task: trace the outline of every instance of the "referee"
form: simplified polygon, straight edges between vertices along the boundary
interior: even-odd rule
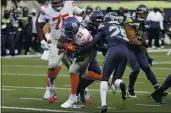
[[[163,17],[161,13],[159,12],[158,8],[154,8],[151,12],[150,11],[147,17],[147,21],[150,25],[149,34],[149,47],[153,46],[152,45],[152,41],[153,39],[155,40],[154,47],[154,48],[159,47],[160,47],[159,40],[160,32],[164,32],[163,23]]]

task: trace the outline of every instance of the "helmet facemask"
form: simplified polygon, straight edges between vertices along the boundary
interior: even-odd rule
[[[56,11],[60,11],[64,5],[64,1],[62,0],[50,0],[50,1],[52,8],[56,10]]]

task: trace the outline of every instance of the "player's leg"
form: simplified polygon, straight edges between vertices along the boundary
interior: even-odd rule
[[[128,91],[128,96],[131,98],[136,98],[137,97],[134,91],[134,86],[138,75],[140,71],[140,67],[136,57],[133,51],[129,49],[128,52],[128,61],[130,68],[131,66],[132,71],[129,76],[129,80]]]
[[[93,59],[90,64],[88,68],[88,75],[91,74],[92,74],[91,77],[93,74],[96,76],[93,76],[94,80],[88,80],[81,77],[80,78],[79,84],[77,90],[77,95],[80,94],[80,100],[85,103],[90,103],[91,101],[90,94],[87,88],[85,88],[92,84],[95,80],[95,79],[97,80],[99,80],[100,79],[101,81],[101,71],[96,59]],[[96,75],[95,74],[93,73],[96,73]]]
[[[159,89],[158,89],[151,94],[152,97],[157,103],[162,104],[163,103],[162,100],[163,93],[170,87],[171,87],[171,73],[166,79]]]
[[[128,56],[127,52],[128,53],[126,48],[122,50],[122,55],[120,55],[119,63],[118,63],[114,72],[113,78],[113,82],[115,87],[120,88],[122,95],[122,99],[125,100],[126,100],[126,88],[125,84],[122,79],[121,79],[125,71],[128,59],[127,54]]]
[[[104,113],[107,112],[107,108],[106,99],[108,87],[108,82],[109,78],[116,67],[116,66],[118,63],[117,51],[118,52],[115,48],[117,47],[111,47],[108,51],[106,57],[105,56],[105,61],[103,65],[102,78],[100,85],[100,89],[101,103],[101,108],[100,113]]]
[[[47,87],[45,94],[44,95],[44,99],[47,99],[55,95],[55,79],[57,75],[61,69],[62,68],[61,65],[61,61],[64,55],[64,53],[59,54],[61,55],[58,54],[58,50],[56,46],[57,41],[55,40],[53,40],[49,54],[48,67],[49,67],[48,69],[47,76],[48,74]]]
[[[149,66],[147,58],[144,51],[140,51],[136,53],[136,56],[138,61],[141,68],[145,73],[147,78],[151,83],[155,89],[158,89],[159,85],[156,78],[154,74],[150,68],[150,66]]]

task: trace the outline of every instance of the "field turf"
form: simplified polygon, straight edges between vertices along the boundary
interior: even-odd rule
[[[97,81],[94,83],[89,88],[91,92],[92,102],[91,104],[85,105],[85,108],[77,109],[63,109],[59,106],[68,99],[70,91],[70,81],[67,69],[63,66],[62,70],[57,78],[55,82],[56,84],[56,90],[61,99],[51,104],[46,100],[42,100],[43,95],[45,91],[46,84],[47,62],[42,60],[38,57],[36,58],[2,58],[1,61],[2,65],[1,69],[2,73],[2,81],[1,85],[2,85],[1,89],[2,93],[2,112],[69,112],[73,111],[74,113],[81,112],[99,112],[100,102],[99,83],[101,82]],[[127,98],[127,100],[123,102],[121,99],[119,89],[114,96],[110,88],[109,89],[107,97],[107,103],[109,108],[108,112],[171,112],[171,90],[168,89],[169,95],[163,99],[167,104],[163,105],[159,105],[154,102],[150,96],[150,93],[154,91],[154,90],[151,84],[147,79],[143,71],[141,71],[135,86],[136,94],[139,97],[135,99]],[[164,80],[171,72],[171,57],[167,56],[165,52],[160,53],[150,53],[150,56],[155,59],[153,64],[152,69],[156,76],[160,84],[164,81]],[[128,66],[126,70],[123,77],[124,82],[128,85],[129,75],[131,70]],[[97,58],[100,66],[102,66],[103,62],[103,56],[98,54]]]

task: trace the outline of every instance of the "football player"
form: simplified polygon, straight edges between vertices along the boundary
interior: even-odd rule
[[[38,35],[41,41],[41,45],[42,49],[46,50],[50,50],[49,54],[48,63],[48,81],[46,91],[44,95],[44,99],[50,99],[50,97],[55,98],[53,99],[59,98],[55,96],[55,85],[54,81],[58,73],[61,69],[61,59],[63,58],[64,54],[65,53],[61,53],[59,56],[58,51],[59,51],[56,47],[56,45],[61,34],[60,30],[62,23],[67,17],[75,15],[82,17],[84,19],[86,15],[84,11],[75,5],[74,1],[73,1],[53,0],[50,0],[50,3],[41,7],[40,13],[36,24]],[[42,29],[47,22],[50,26],[50,34],[48,30],[47,31],[45,34],[43,33]],[[66,49],[72,50],[72,47],[68,44],[66,42],[65,46],[65,50]],[[76,79],[73,78],[78,75],[74,75],[70,77],[72,82]],[[73,87],[78,87],[73,84],[71,86],[73,90]],[[51,43],[51,48],[50,45],[47,43],[48,42]],[[47,42],[45,41],[44,37],[44,35],[47,41]],[[76,92],[77,91],[73,92],[76,93]]]
[[[93,37],[92,36],[87,29],[81,26],[80,25],[79,21],[74,17],[70,17],[66,19],[63,24],[63,34],[61,38],[59,40],[59,44],[58,42],[57,47],[61,49],[65,49],[64,47],[65,43],[68,42],[74,43],[78,46],[83,46],[81,45],[86,44],[91,41]],[[91,61],[95,58],[96,54],[96,52],[94,48],[92,48],[85,52],[81,55],[79,56],[75,56],[73,57],[74,59],[70,67],[69,68],[69,72],[71,76],[74,74],[80,73],[81,77],[88,79],[97,80],[101,80],[101,75],[96,73],[96,67],[94,67],[94,72],[93,69],[92,69],[88,71],[88,67]],[[68,100],[63,104],[60,106],[63,108],[68,108],[73,107],[74,103],[77,102],[77,98],[76,93],[74,94],[72,93]],[[74,84],[78,83],[77,84],[78,86],[79,78],[77,78],[76,80],[75,78]],[[93,66],[97,66],[99,65],[95,65]],[[63,45],[61,44],[64,43]],[[63,50],[65,51],[67,50]],[[72,50],[71,52],[73,52]],[[99,68],[98,66],[97,68]]]
[[[117,87],[121,89],[122,99],[125,100],[126,100],[126,87],[124,83],[121,79],[125,70],[127,62],[128,48],[127,49],[128,39],[126,38],[126,34],[124,28],[120,25],[119,20],[120,19],[118,15],[114,12],[109,12],[111,13],[106,14],[104,18],[103,25],[100,26],[96,35],[91,42],[80,48],[75,51],[77,54],[81,53],[91,48],[95,47],[99,40],[103,40],[107,45],[107,49],[108,49],[103,67],[102,78],[100,85],[101,104],[101,108],[100,113],[105,113],[107,112],[106,95],[107,94],[109,77],[110,77],[113,71],[114,71],[113,80],[112,84],[113,83],[115,87]]]
[[[104,17],[103,13],[99,10],[94,10],[91,14],[90,12],[89,20],[84,20],[81,22],[81,26],[85,27],[90,33],[94,38],[96,33],[97,33],[98,27],[103,21],[103,17]],[[81,77],[80,78],[77,90],[77,97],[80,93],[80,99],[83,103],[87,103],[87,104],[91,102],[90,93],[88,92],[86,87],[87,87],[92,84],[95,80],[88,80]],[[90,77],[90,78],[98,80],[101,80],[101,76],[94,76],[94,74],[91,74],[94,72],[98,74],[101,74],[101,71],[96,59],[93,59],[90,63],[88,68],[89,74],[90,72],[92,73],[87,75],[92,77]],[[102,48],[102,44],[98,44],[97,46],[96,44],[96,48],[97,50],[101,50],[104,52],[102,53],[106,52],[106,50],[103,46]]]
[[[145,22],[148,12],[148,10],[146,6],[142,4],[137,7],[136,14],[136,18],[132,19],[131,18],[127,18],[125,26],[126,33],[128,38],[132,40],[129,40],[129,42],[131,44],[128,45],[129,51],[128,60],[129,64],[133,71],[131,73],[129,77],[128,95],[128,96],[132,98],[136,98],[137,97],[135,94],[134,89],[134,85],[138,75],[140,71],[141,68],[145,73],[147,77],[147,78],[152,84],[155,89],[158,89],[159,87],[157,80],[154,74],[150,68],[148,61],[148,59],[146,55],[146,49],[148,46],[148,44],[146,42],[146,31],[149,27],[150,26],[146,24],[146,20]]]
[[[171,73],[166,79],[159,89],[158,89],[151,94],[152,98],[158,103],[160,104],[164,104],[165,102],[162,101],[163,94],[170,86],[171,88]]]

